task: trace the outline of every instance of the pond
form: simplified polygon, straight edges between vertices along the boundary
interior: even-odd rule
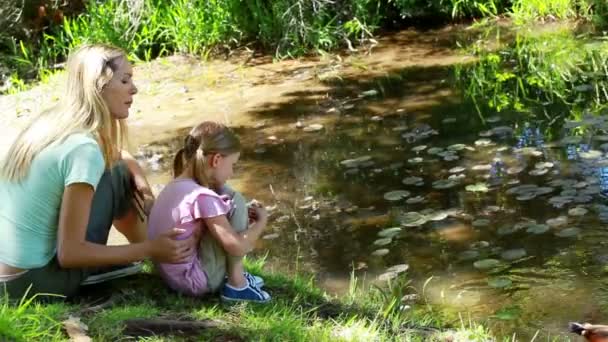
[[[302,270],[314,273],[322,285],[331,292],[347,292],[351,273],[369,283],[381,283],[396,277],[409,277],[421,297],[488,324],[496,334],[530,339],[540,330],[540,336],[566,336],[567,321],[604,320],[608,298],[605,276],[608,271],[608,204],[604,198],[608,191],[608,118],[586,115],[578,121],[550,122],[512,113],[484,113],[483,120],[452,88],[450,67],[437,65],[411,66],[391,70],[377,77],[343,77],[325,81],[326,90],[299,89],[283,96],[287,100],[250,111],[257,124],[235,126],[245,146],[233,186],[264,202],[272,213],[269,226],[258,246],[257,255],[268,253],[268,267],[290,272]],[[176,129],[174,137],[140,146],[137,156],[147,166],[158,191],[170,178],[172,159],[187,129]],[[406,274],[403,269],[387,273],[391,266],[409,264]]]

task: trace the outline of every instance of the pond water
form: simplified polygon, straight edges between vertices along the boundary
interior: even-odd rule
[[[245,146],[233,186],[247,195],[264,201],[271,212],[270,224],[255,253],[268,253],[268,267],[290,272],[305,270],[314,273],[325,288],[333,292],[346,292],[352,271],[358,278],[380,283],[396,274],[385,274],[389,266],[409,264],[408,276],[425,300],[446,306],[489,325],[497,335],[510,336],[515,332],[524,341],[540,331],[539,336],[566,336],[567,321],[607,320],[608,284],[604,279],[608,270],[608,204],[603,196],[608,190],[607,119],[586,116],[578,122],[544,122],[512,114],[485,113],[482,121],[474,109],[462,103],[450,80],[450,67],[438,65],[410,66],[389,70],[375,77],[341,77],[324,81],[325,90],[301,89],[281,96],[286,100],[249,111],[256,124],[240,124],[235,127]],[[140,146],[137,157],[148,166],[158,190],[170,179],[172,158],[188,128],[175,129],[173,136]]]

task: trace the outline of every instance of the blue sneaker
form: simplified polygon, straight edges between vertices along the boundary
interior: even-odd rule
[[[260,287],[264,286],[264,282],[263,278],[251,274],[247,272],[244,272],[244,276],[250,286],[255,287],[262,288]]]
[[[242,289],[237,289],[228,284],[225,284],[222,289],[221,294],[221,299],[225,301],[230,301],[234,302],[243,301],[248,301],[260,303],[265,303],[270,301],[271,297],[267,292],[255,287],[248,285]]]

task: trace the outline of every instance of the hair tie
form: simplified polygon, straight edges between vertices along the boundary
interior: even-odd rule
[[[192,135],[188,135],[185,139],[184,145],[184,151],[187,157],[189,158],[193,156],[196,152],[200,146],[200,142],[194,137]]]

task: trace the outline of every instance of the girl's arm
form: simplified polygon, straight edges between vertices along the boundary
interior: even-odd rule
[[[107,246],[89,242],[85,238],[94,191],[93,187],[89,184],[83,183],[74,183],[65,188],[60,209],[57,247],[57,257],[61,266],[67,268],[106,266],[124,264],[148,258],[154,258],[161,262],[184,262],[194,251],[195,237],[183,240],[175,240],[174,237],[184,232],[180,229],[175,229],[164,234],[156,239],[123,246]]]
[[[204,219],[205,224],[212,235],[222,246],[227,253],[233,256],[243,256],[250,252],[266,226],[267,222],[267,215],[265,211],[263,213],[258,211],[257,219],[253,224],[249,225],[248,229],[240,233],[235,232],[230,223],[225,215],[207,218]]]

